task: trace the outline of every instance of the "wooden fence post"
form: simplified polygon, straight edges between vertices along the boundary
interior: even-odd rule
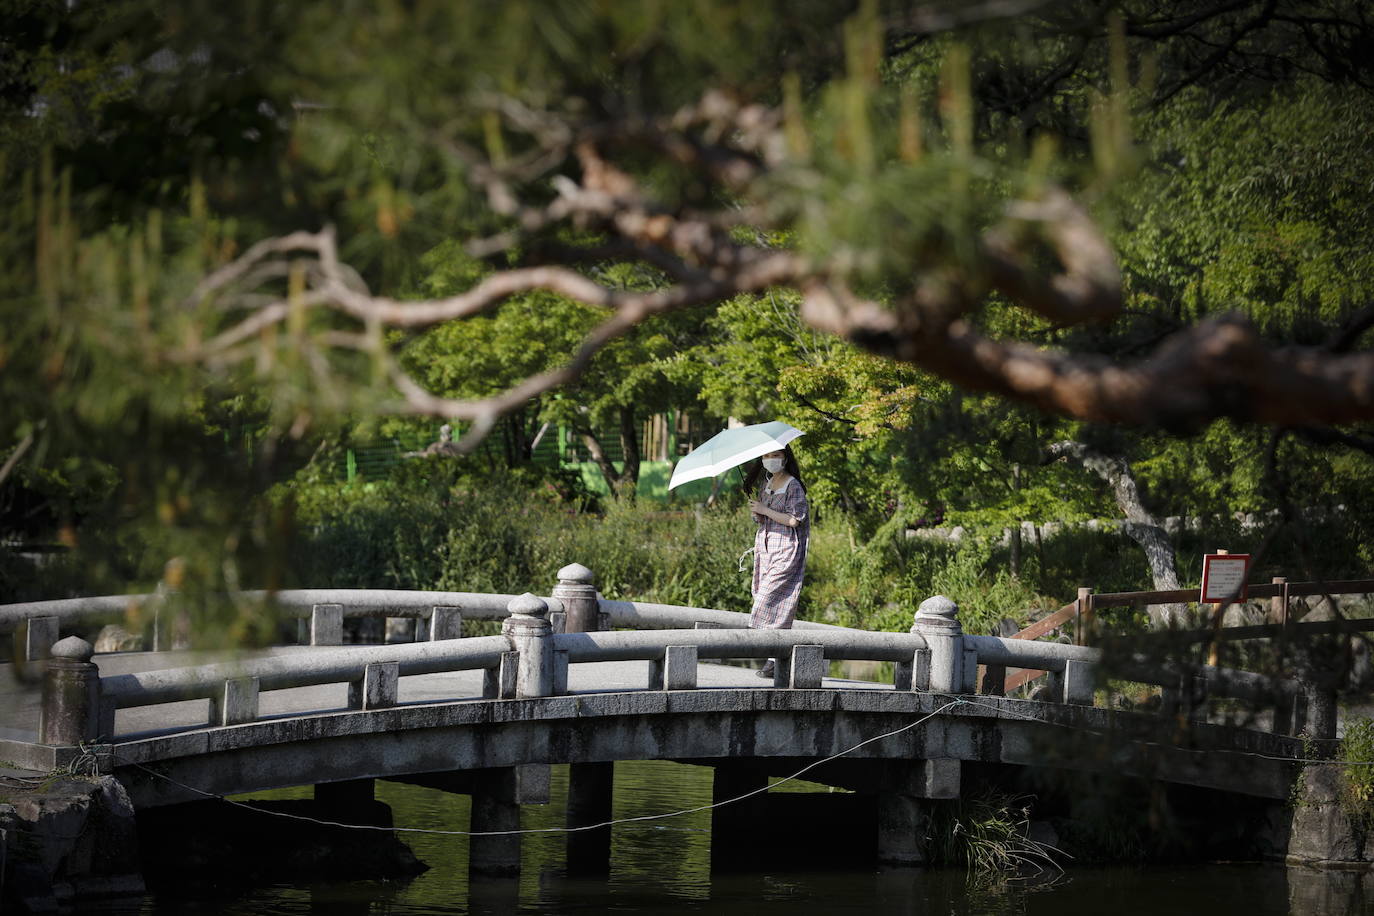
[[[1091,638],[1091,632],[1094,616],[1094,606],[1093,589],[1089,587],[1079,587],[1075,607],[1075,629],[1074,640],[1075,644],[1084,646],[1089,645]]]

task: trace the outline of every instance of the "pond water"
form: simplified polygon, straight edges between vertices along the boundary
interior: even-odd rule
[[[565,837],[558,833],[526,835],[522,848],[522,873],[518,879],[468,882],[466,837],[410,833],[402,837],[431,869],[409,881],[363,881],[262,887],[217,899],[162,892],[137,901],[86,907],[80,912],[148,916],[190,913],[224,916],[319,914],[422,916],[433,914],[539,913],[544,914],[695,912],[716,914],[897,913],[981,916],[985,914],[1150,916],[1207,912],[1211,916],[1247,915],[1374,914],[1374,879],[1350,874],[1251,864],[1095,869],[1073,867],[1050,883],[979,885],[959,870],[764,868],[713,874],[710,865],[710,812],[700,811],[669,819],[617,825],[612,832],[610,874],[592,879],[567,875]],[[656,761],[617,764],[614,809],[616,819],[655,814],[710,804],[711,769]],[[376,797],[392,806],[396,826],[441,830],[466,828],[470,798],[435,790],[378,781]],[[524,808],[524,828],[561,826],[566,795],[567,767],[554,767],[551,804]],[[792,782],[785,791],[825,791],[825,787]],[[276,797],[309,797],[307,789],[272,794]],[[760,828],[759,843],[767,843],[767,827]],[[836,829],[834,843],[844,844],[843,832]]]

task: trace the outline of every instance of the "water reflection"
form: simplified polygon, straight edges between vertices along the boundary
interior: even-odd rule
[[[1312,914],[1374,914],[1374,877],[1257,865],[1096,869],[1074,869],[1053,885],[970,886],[962,872],[948,870],[788,867],[750,868],[749,851],[769,848],[769,824],[746,825],[740,868],[711,872],[711,813],[698,811],[675,818],[621,824],[612,829],[608,874],[582,877],[567,870],[568,838],[563,832],[535,833],[523,838],[519,879],[469,880],[467,837],[407,833],[403,837],[431,870],[411,880],[256,888],[229,899],[190,899],[169,892],[134,902],[85,907],[81,912],[123,916],[357,914],[396,916],[531,913],[552,914],[680,912],[759,916],[805,913],[934,914],[941,916],[1072,916],[1110,912],[1115,916],[1206,913],[1222,916],[1308,916]],[[616,765],[613,817],[623,819],[706,805],[711,801],[711,769],[664,762],[643,762]],[[441,830],[467,829],[469,797],[403,784],[377,782],[376,797],[392,807],[396,825]],[[522,827],[562,827],[568,788],[568,768],[554,767],[550,805],[525,807]],[[841,823],[818,825],[822,853],[838,858],[854,841]],[[309,788],[277,796],[309,797]]]

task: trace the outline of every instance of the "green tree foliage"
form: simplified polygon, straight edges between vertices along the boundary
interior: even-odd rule
[[[1363,390],[1369,311],[1369,27],[1360,4],[1068,2],[998,18],[996,9],[952,3],[499,3],[114,3],[19,4],[0,43],[0,195],[7,218],[0,241],[0,489],[6,534],[55,536],[106,555],[104,582],[152,581],[169,557],[194,553],[193,578],[205,587],[282,581],[276,546],[292,531],[292,501],[257,498],[324,445],[367,424],[453,418],[502,430],[516,471],[544,422],[562,422],[589,436],[629,428],[663,408],[699,408],[717,419],[787,419],[809,431],[799,447],[820,504],[856,512],[855,536],[837,604],[871,610],[955,573],[914,561],[903,527],[936,514],[988,527],[1110,513],[1106,491],[1083,471],[1038,461],[1046,444],[1074,438],[1129,459],[1158,515],[1345,507],[1351,530],[1368,535],[1370,437]],[[989,589],[1060,589],[1069,574],[1046,559],[1038,583],[985,578]],[[614,488],[634,480],[630,460],[605,470]],[[1324,552],[1295,533],[1294,549],[1314,563]]]

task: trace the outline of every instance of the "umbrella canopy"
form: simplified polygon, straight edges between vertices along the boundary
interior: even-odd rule
[[[779,420],[765,423],[723,430],[685,456],[675,467],[669,485],[670,490],[682,484],[695,480],[712,477],[767,453],[783,449],[786,444],[801,435],[802,431]]]

